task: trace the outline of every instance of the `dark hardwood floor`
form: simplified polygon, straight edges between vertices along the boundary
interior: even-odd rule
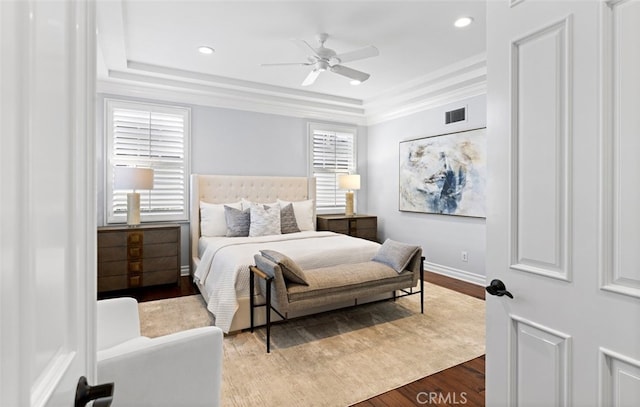
[[[127,290],[112,291],[103,293],[98,293],[98,300],[109,298],[121,297],[126,296],[135,298],[139,302],[151,301],[156,300],[190,295],[199,294],[199,289],[194,285],[190,276],[181,276],[179,285],[173,284],[147,287]]]
[[[480,286],[456,279],[439,274],[425,271],[425,281],[437,285],[483,300],[485,299],[485,287]]]
[[[485,407],[485,359],[484,355],[479,357],[403,386],[354,405],[351,407],[401,407],[424,406],[450,406]],[[434,273],[425,272],[425,281],[485,300],[485,292],[484,287],[479,286]]]
[[[485,357],[482,356],[395,389],[354,405],[351,407],[394,407],[431,406],[450,406],[485,407]],[[98,295],[98,299],[126,296],[135,297],[139,302],[197,294],[200,293],[189,276],[182,276],[179,285],[172,285],[142,288],[140,289],[102,293]],[[434,273],[425,272],[425,281],[485,300],[485,291],[483,287]]]

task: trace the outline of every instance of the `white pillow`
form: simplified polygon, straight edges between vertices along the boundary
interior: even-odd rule
[[[253,202],[244,198],[241,199],[242,206],[242,210],[244,210],[249,209],[252,205],[253,204],[261,205],[274,206],[274,205],[277,206],[278,204],[277,202],[267,203],[263,203]]]
[[[252,204],[250,208],[250,223],[249,236],[252,237],[260,236],[277,235],[281,234],[280,207],[278,204],[266,207],[261,204]]]
[[[201,236],[226,236],[227,228],[224,206],[226,205],[236,209],[241,210],[241,202],[222,204],[213,204],[202,201],[200,201],[200,232]]]
[[[297,224],[300,231],[311,231],[315,230],[314,221],[314,200],[296,201],[292,202],[279,200],[278,198],[278,202],[282,208],[283,207],[290,203],[292,203],[296,219]]]

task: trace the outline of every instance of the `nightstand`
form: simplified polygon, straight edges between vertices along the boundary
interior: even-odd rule
[[[339,214],[338,215],[333,214],[329,215],[317,215],[317,230],[322,231],[331,231],[374,241],[377,241],[377,216],[357,214],[350,216]]]
[[[180,280],[180,226],[176,224],[144,224],[136,226],[111,226],[99,227],[97,232],[98,252],[98,292],[109,291],[166,284],[177,284]]]

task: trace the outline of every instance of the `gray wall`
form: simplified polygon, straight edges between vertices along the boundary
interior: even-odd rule
[[[98,225],[104,225],[106,220],[104,208],[104,148],[105,144],[104,131],[104,98],[140,101],[159,104],[171,104],[191,107],[191,173],[239,175],[265,175],[308,176],[308,150],[307,123],[313,120],[284,116],[202,106],[198,106],[102,94],[98,94],[97,105],[97,145]],[[366,211],[367,206],[365,193],[367,174],[367,127],[358,126],[357,151],[359,171],[363,179],[362,185],[363,189],[358,196],[358,211]],[[182,227],[182,263],[183,268],[189,265],[189,225],[185,222]]]
[[[486,96],[480,96],[368,127],[368,168],[367,209],[369,213],[377,215],[379,224],[379,235],[381,239],[389,238],[421,245],[427,259],[426,268],[477,283],[484,282],[485,268],[485,219],[441,215],[399,212],[398,205],[399,163],[399,142],[401,141],[483,127],[486,127]],[[444,124],[444,111],[467,106],[467,121],[448,125]],[[468,262],[462,262],[461,257],[462,250],[468,252]]]

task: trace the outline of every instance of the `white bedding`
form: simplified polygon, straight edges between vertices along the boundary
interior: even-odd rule
[[[227,334],[238,306],[237,297],[248,296],[249,290],[249,266],[254,264],[253,256],[263,249],[271,249],[284,253],[300,265],[302,269],[325,267],[340,264],[361,262],[370,260],[380,247],[378,243],[331,232],[306,231],[297,233],[257,237],[238,237],[228,238],[222,237],[200,238],[199,248],[206,247],[193,278],[203,286],[208,294],[207,302],[209,311],[215,316],[215,324]]]

